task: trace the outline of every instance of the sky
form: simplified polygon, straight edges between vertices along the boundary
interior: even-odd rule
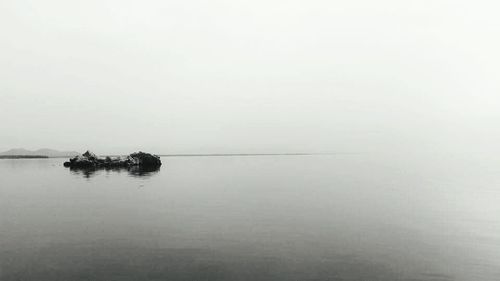
[[[439,152],[486,150],[500,152],[500,22],[498,1],[447,1],[439,0],[403,1],[399,0],[307,1],[285,0],[171,1],[89,0],[82,1],[52,0],[37,1],[1,0],[0,8],[0,151],[20,146],[29,149],[48,148],[83,151],[89,149],[101,153],[127,153],[138,150],[160,153],[368,152],[389,150]]]

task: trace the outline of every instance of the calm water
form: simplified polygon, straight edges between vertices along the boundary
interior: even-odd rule
[[[500,280],[500,162],[485,158],[453,156],[405,157],[374,155],[336,155],[329,156],[221,157],[162,157],[164,164],[159,171],[71,171],[61,166],[64,159],[0,160],[0,281],[45,281],[182,280],[345,280],[367,281],[378,280],[460,280],[465,281]]]

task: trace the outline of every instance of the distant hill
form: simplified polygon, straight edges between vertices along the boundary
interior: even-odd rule
[[[0,159],[32,159],[45,158],[49,158],[48,156],[44,156],[30,155],[0,155]]]
[[[35,150],[33,151],[22,148],[14,148],[16,149],[11,149],[7,151],[3,152],[0,153],[0,156],[37,156],[58,157],[71,157],[81,154],[75,151],[60,151],[51,149],[47,149],[47,148]]]

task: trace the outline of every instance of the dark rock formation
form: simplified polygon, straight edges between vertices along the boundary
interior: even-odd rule
[[[76,168],[114,168],[139,166],[140,167],[158,167],[162,164],[159,156],[153,155],[148,153],[140,152],[133,153],[127,156],[112,157],[108,156],[104,158],[100,157],[89,151],[88,151],[83,154],[76,156],[68,161],[63,163],[65,167]]]
[[[135,160],[139,166],[144,167],[152,167],[161,166],[161,164],[160,157],[150,154],[142,152],[137,152],[129,155],[129,157]]]

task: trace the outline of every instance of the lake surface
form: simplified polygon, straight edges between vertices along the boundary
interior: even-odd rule
[[[199,157],[161,157],[164,164],[159,171],[102,170],[98,171],[72,171],[62,166],[62,159],[0,160],[0,281],[42,281],[241,280],[330,280],[381,281],[402,280],[463,281],[500,280],[500,162],[490,157],[446,155],[436,156],[401,156],[352,154],[319,156]]]

